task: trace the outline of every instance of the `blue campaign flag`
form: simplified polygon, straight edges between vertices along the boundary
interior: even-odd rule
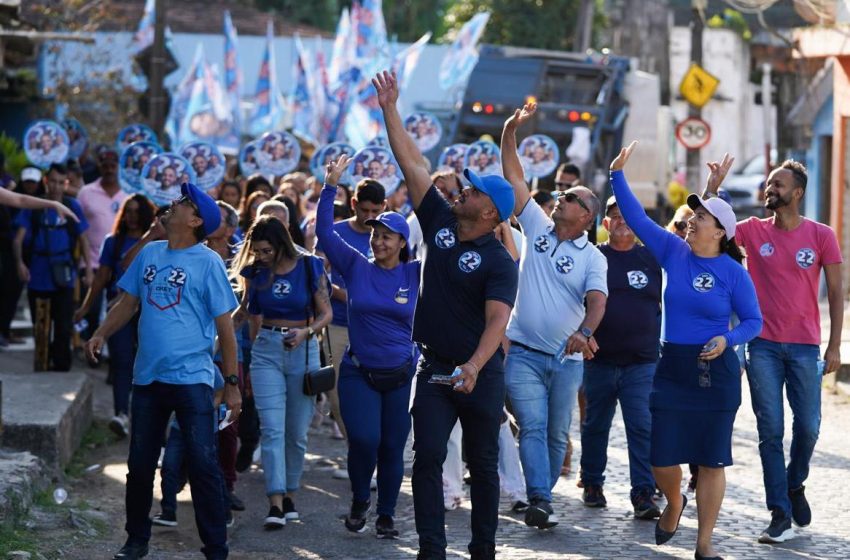
[[[311,56],[304,46],[299,36],[295,34],[294,42],[296,57],[296,62],[294,66],[294,83],[290,101],[290,107],[293,125],[293,130],[299,133],[314,143],[319,143],[319,116],[315,102],[315,86]]]
[[[155,17],[155,0],[146,0],[142,17],[137,30],[133,38],[133,44],[132,49],[134,54],[141,51],[153,43],[154,39]]]
[[[193,87],[200,68],[205,64],[205,58],[202,43],[198,43],[192,64],[172,95],[172,101],[169,113],[165,125],[165,131],[171,139],[172,145],[178,145],[180,141],[181,128],[185,119],[189,104],[193,91]]]
[[[275,66],[275,56],[273,42],[273,24],[271,20],[268,22],[266,48],[261,63],[254,101],[254,107],[249,122],[249,127],[251,135],[257,136],[277,129],[283,115],[283,101],[277,85]]]
[[[237,49],[238,45],[238,38],[237,31],[231,19],[230,11],[224,10],[224,34],[225,38],[224,55],[224,81],[232,112],[233,130],[238,138],[241,133],[241,113],[240,102],[242,90],[242,76],[238,61]]]
[[[468,78],[478,60],[478,52],[477,45],[483,33],[490,16],[490,12],[483,12],[475,15],[463,25],[440,66],[439,79],[440,86],[445,90],[463,84]]]

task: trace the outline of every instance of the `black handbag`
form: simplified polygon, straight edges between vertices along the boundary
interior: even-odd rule
[[[69,262],[51,262],[50,265],[51,278],[55,287],[60,289],[72,287],[74,283],[73,265]]]
[[[321,393],[330,391],[335,388],[336,380],[335,370],[333,366],[333,361],[330,338],[325,328],[315,334],[319,337],[320,363],[325,363],[316,371],[309,371],[309,339],[305,342],[306,346],[305,353],[305,374],[303,384],[303,394],[310,396],[316,396]],[[311,265],[307,260],[309,256],[304,255],[305,262],[308,292],[307,315],[308,327],[313,318],[312,305],[313,296],[312,291],[312,274]],[[323,340],[327,342],[327,354],[322,360],[321,344]]]

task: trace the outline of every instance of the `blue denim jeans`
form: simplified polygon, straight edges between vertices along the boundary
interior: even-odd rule
[[[109,352],[109,371],[112,375],[112,384],[114,408],[114,414],[129,414],[129,403],[133,378],[133,371],[137,348],[137,337],[138,319],[134,317],[107,340]]]
[[[188,434],[184,441],[195,516],[199,534],[204,545],[202,551],[209,559],[222,559],[228,556],[226,520],[227,497],[219,464],[214,430],[215,412],[213,404],[213,388],[204,384],[180,385],[155,382],[149,385],[136,385],[133,389],[131,435],[126,492],[126,508],[128,541],[135,544],[148,543],[151,535],[150,509],[152,504],[154,476],[167,423],[174,411],[183,434]]]
[[[604,485],[609,433],[619,399],[626,431],[632,498],[639,491],[654,491],[655,483],[650,464],[650,446],[651,418],[649,406],[649,398],[656,366],[656,362],[623,366],[601,363],[592,360],[584,362],[584,390],[587,401],[586,415],[581,430],[581,477],[585,487],[592,485],[599,486]]]
[[[304,394],[303,381],[307,369],[314,371],[320,368],[319,350],[316,338],[311,338],[294,349],[284,348],[283,334],[261,329],[253,344],[251,374],[254,397],[260,420],[260,441],[267,497],[299,489],[307,443],[307,433],[313,413],[315,398]],[[305,353],[309,347],[309,365],[305,361]]]
[[[771,509],[780,508],[790,516],[791,507],[788,491],[800,487],[808,477],[809,465],[818,437],[821,418],[821,391],[822,375],[818,372],[819,346],[806,344],[778,343],[755,337],[747,346],[747,373],[750,386],[752,405],[756,416],[767,508]],[[793,417],[790,460],[786,468],[783,444],[784,426],[784,411],[783,384],[786,390]]]
[[[526,482],[528,499],[540,498],[551,502],[551,491],[558,479],[565,455],[572,412],[577,400],[577,393],[582,381],[583,361],[568,360],[562,365],[554,356],[512,345],[506,363],[506,388],[520,429],[519,436],[520,457]]]
[[[160,471],[161,477],[161,512],[176,515],[177,504],[176,497],[187,481],[186,443],[182,431],[172,424],[166,444]]]

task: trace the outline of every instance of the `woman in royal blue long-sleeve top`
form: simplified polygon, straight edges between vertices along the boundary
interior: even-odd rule
[[[732,347],[756,337],[762,329],[762,318],[752,281],[741,263],[743,258],[734,240],[736,218],[730,206],[718,198],[703,201],[693,194],[687,200],[694,213],[688,222],[685,240],[653,223],[629,188],[622,169],[635,146],[634,141],[628,148],[624,148],[611,164],[611,183],[617,203],[627,224],[645,244],[663,268],[665,277],[663,302],[662,353],[656,372],[650,399],[652,417],[651,462],[657,484],[669,502],[656,526],[656,544],[667,542],[675,533],[687,500],[680,492],[682,462],[700,465],[696,495],[698,503],[698,532],[695,559],[716,559],[711,538],[725,491],[725,467],[731,465],[731,435],[735,416],[741,401],[740,363]],[[728,322],[733,311],[740,317],[740,324],[730,331]]]
[[[408,408],[412,377],[415,371],[415,349],[412,339],[413,316],[419,291],[421,262],[407,262],[409,229],[406,220],[396,212],[385,212],[367,223],[372,226],[370,242],[373,258],[369,259],[345,242],[333,228],[333,205],[339,179],[352,159],[343,156],[329,164],[317,211],[316,232],[326,257],[345,280],[348,293],[349,346],[342,360],[338,384],[341,412],[348,434],[348,468],[353,494],[351,510],[345,522],[347,529],[356,533],[364,530],[370,508],[370,481],[377,463],[378,493],[376,531],[378,538],[395,538],[398,534],[394,527],[393,516],[403,474],[403,452],[411,424]]]

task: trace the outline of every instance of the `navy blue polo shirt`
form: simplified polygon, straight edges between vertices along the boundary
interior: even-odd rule
[[[420,295],[414,318],[413,339],[438,355],[459,362],[465,362],[475,352],[485,328],[485,304],[487,300],[499,301],[513,307],[517,292],[518,274],[517,266],[503,245],[491,233],[469,241],[460,241],[457,232],[457,221],[448,203],[432,185],[416,211],[428,250],[424,266]],[[504,355],[500,348],[482,369],[502,370]]]
[[[658,358],[661,319],[662,273],[660,266],[647,248],[642,245],[635,245],[630,251],[617,251],[606,243],[598,247],[608,261],[607,281],[609,293],[604,318],[593,335],[600,347],[592,361],[617,365],[625,365],[656,362]]]

